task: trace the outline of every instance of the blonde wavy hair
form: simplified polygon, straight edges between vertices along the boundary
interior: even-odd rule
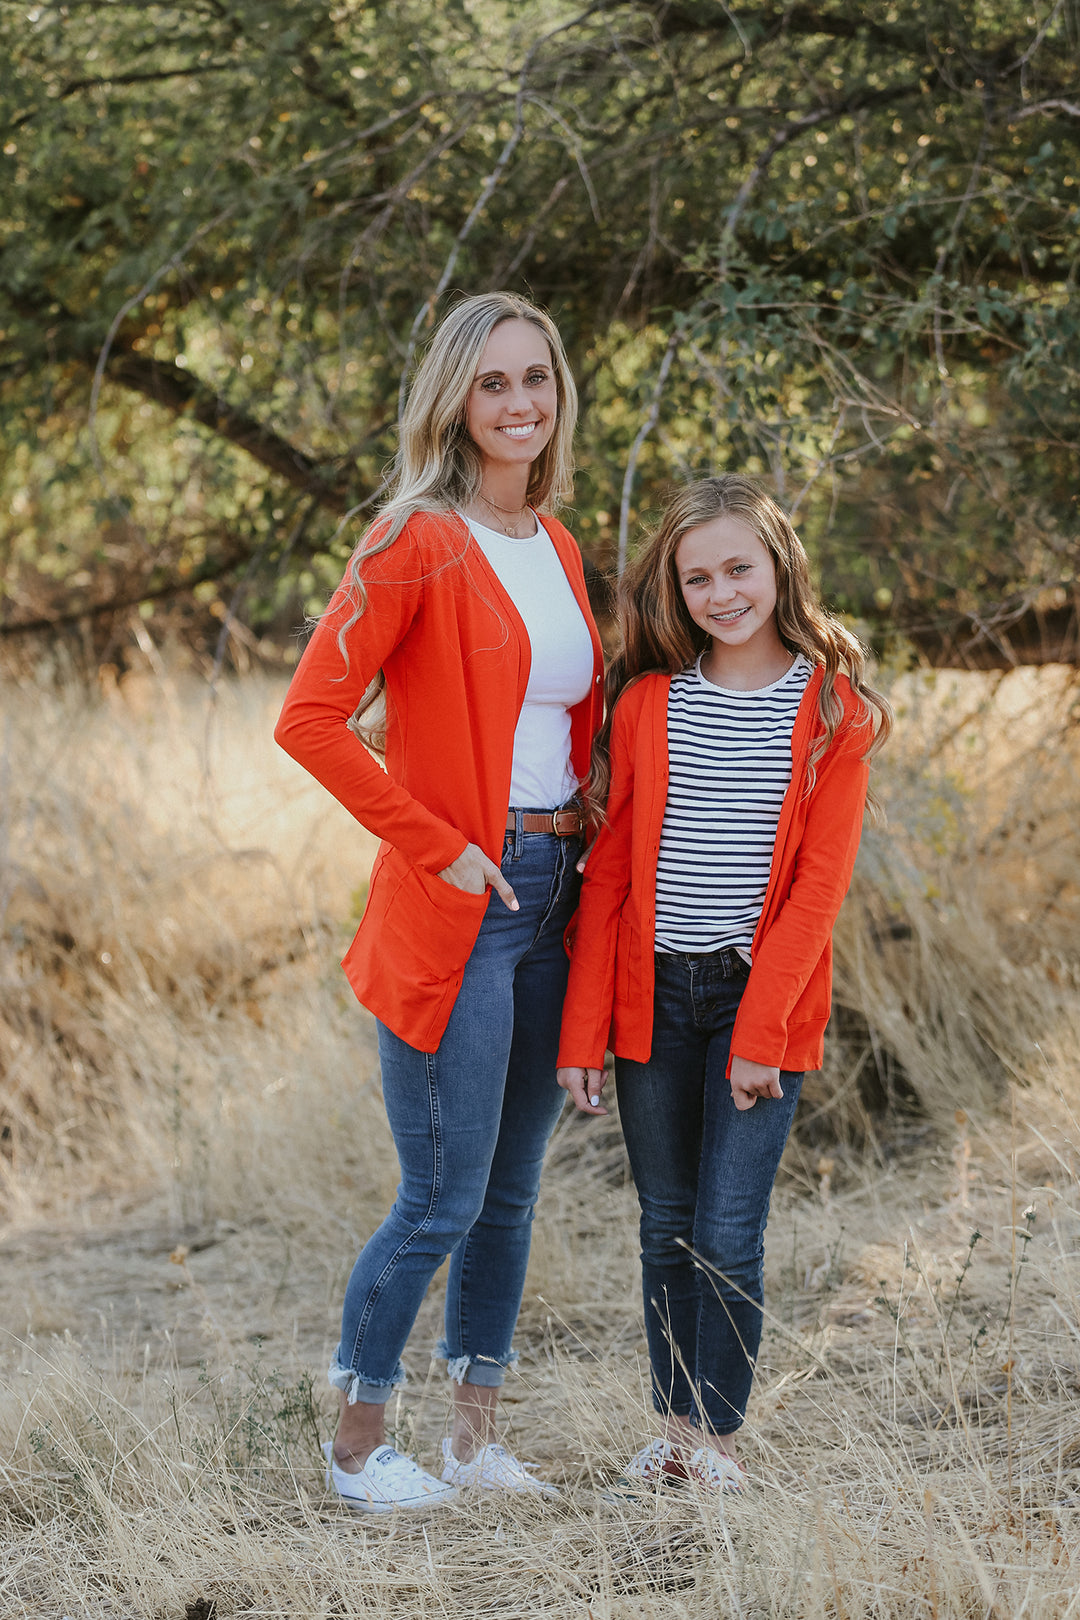
[[[676,565],[676,550],[683,535],[726,514],[743,522],[761,540],[773,559],[776,581],[776,622],[783,645],[825,671],[818,699],[820,730],[809,755],[808,792],[815,779],[816,767],[833,742],[844,709],[835,689],[837,675],[845,673],[859,704],[854,724],[870,728],[865,758],[870,759],[883,745],[892,727],[892,706],[866,681],[867,651],[850,631],[820,605],[811,580],[807,555],[789,520],[775,500],[749,478],[732,474],[698,480],[681,490],[669,504],[658,527],[629,566],[619,584],[617,608],[621,642],[605,676],[606,718],[595,742],[586,796],[593,812],[602,817],[610,785],[610,736],[613,711],[619,696],[644,675],[655,672],[674,675],[692,665],[711,639],[692,619],[684,601]],[[879,813],[871,797],[871,813]]]
[[[578,406],[577,393],[559,332],[548,314],[514,293],[492,292],[462,298],[442,319],[416,372],[399,428],[399,446],[388,483],[389,494],[352,555],[342,584],[351,612],[337,631],[337,642],[347,670],[349,662],[347,637],[368,607],[363,567],[369,558],[390,549],[413,514],[444,512],[469,505],[480,492],[483,460],[466,429],[466,404],[484,348],[496,327],[508,320],[524,320],[539,328],[550,352],[557,394],[554,434],[531,466],[526,499],[532,506],[549,509],[564,504],[571,497],[574,471],[572,448]],[[384,683],[380,671],[353,717],[354,726],[369,745],[381,750],[386,741],[378,725],[365,722],[380,701]]]

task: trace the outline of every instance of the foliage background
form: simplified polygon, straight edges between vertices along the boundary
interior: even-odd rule
[[[0,586],[6,638],[69,624],[82,656],[119,663],[167,623],[219,656],[273,648],[334,581],[392,457],[399,397],[434,318],[456,291],[511,286],[551,307],[566,336],[584,397],[575,529],[591,562],[609,571],[674,478],[732,466],[762,474],[795,511],[831,601],[883,645],[896,630],[937,661],[994,664],[1075,656],[1079,14],[1076,0],[812,4],[626,3],[376,0],[195,0],[181,7],[96,0],[31,5],[0,3],[2,153]]]

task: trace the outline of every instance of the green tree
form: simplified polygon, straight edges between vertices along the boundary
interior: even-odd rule
[[[712,468],[746,467],[770,480],[796,512],[831,600],[880,636],[898,627],[938,658],[989,663],[1072,652],[1076,609],[1078,35],[1076,3],[765,4],[524,3],[194,0],[183,8],[90,0],[26,7],[0,2],[0,30],[11,70],[0,91],[4,220],[0,262],[0,427],[9,453],[0,489],[5,627],[82,616],[102,654],[129,604],[197,601],[258,628],[296,619],[298,601],[319,601],[379,491],[407,373],[436,313],[455,289],[517,286],[552,307],[568,338],[584,401],[576,530],[593,560],[608,568],[672,479]]]

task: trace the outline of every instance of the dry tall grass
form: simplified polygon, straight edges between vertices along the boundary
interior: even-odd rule
[[[566,1488],[558,1504],[466,1503],[429,1517],[358,1522],[324,1493],[318,1449],[333,1412],[324,1380],[346,1270],[397,1181],[378,1096],[370,1027],[335,968],[350,912],[360,907],[371,842],[268,743],[280,687],[254,678],[219,693],[151,678],[95,703],[27,687],[8,694],[0,748],[4,1239],[0,1248],[0,1503],[5,1535],[0,1614],[206,1620],[207,1615],[468,1617],[981,1616],[1080,1615],[1075,1568],[1080,1510],[1080,1263],[1076,763],[1065,678],[1047,671],[1004,680],[905,677],[900,733],[882,777],[893,825],[869,836],[838,940],[839,1019],[828,1072],[809,1087],[770,1220],[767,1329],[746,1441],[754,1489],[721,1505],[685,1492],[638,1504],[604,1497],[622,1458],[648,1435],[633,1199],[615,1125],[564,1117],[552,1150],[505,1417],[511,1442]],[[409,1347],[410,1387],[391,1412],[402,1440],[430,1461],[446,1421],[442,1371],[426,1360],[438,1326],[433,1297]]]

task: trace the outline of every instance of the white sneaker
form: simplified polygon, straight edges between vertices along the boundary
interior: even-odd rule
[[[713,1490],[724,1492],[739,1492],[745,1487],[747,1477],[743,1469],[735,1459],[713,1447],[703,1446],[693,1453],[688,1464],[689,1476]]]
[[[523,1464],[501,1445],[493,1443],[483,1446],[469,1462],[461,1462],[454,1455],[450,1438],[444,1438],[441,1445],[444,1461],[442,1480],[457,1487],[476,1487],[483,1490],[499,1490],[557,1498],[560,1494],[556,1487],[534,1478],[531,1471],[534,1465]]]
[[[344,1470],[334,1461],[332,1441],[321,1447],[327,1460],[326,1482],[348,1506],[362,1512],[385,1513],[397,1507],[412,1508],[440,1505],[454,1499],[457,1494],[454,1488],[422,1470],[417,1464],[387,1444],[375,1449],[361,1469],[355,1473]]]

